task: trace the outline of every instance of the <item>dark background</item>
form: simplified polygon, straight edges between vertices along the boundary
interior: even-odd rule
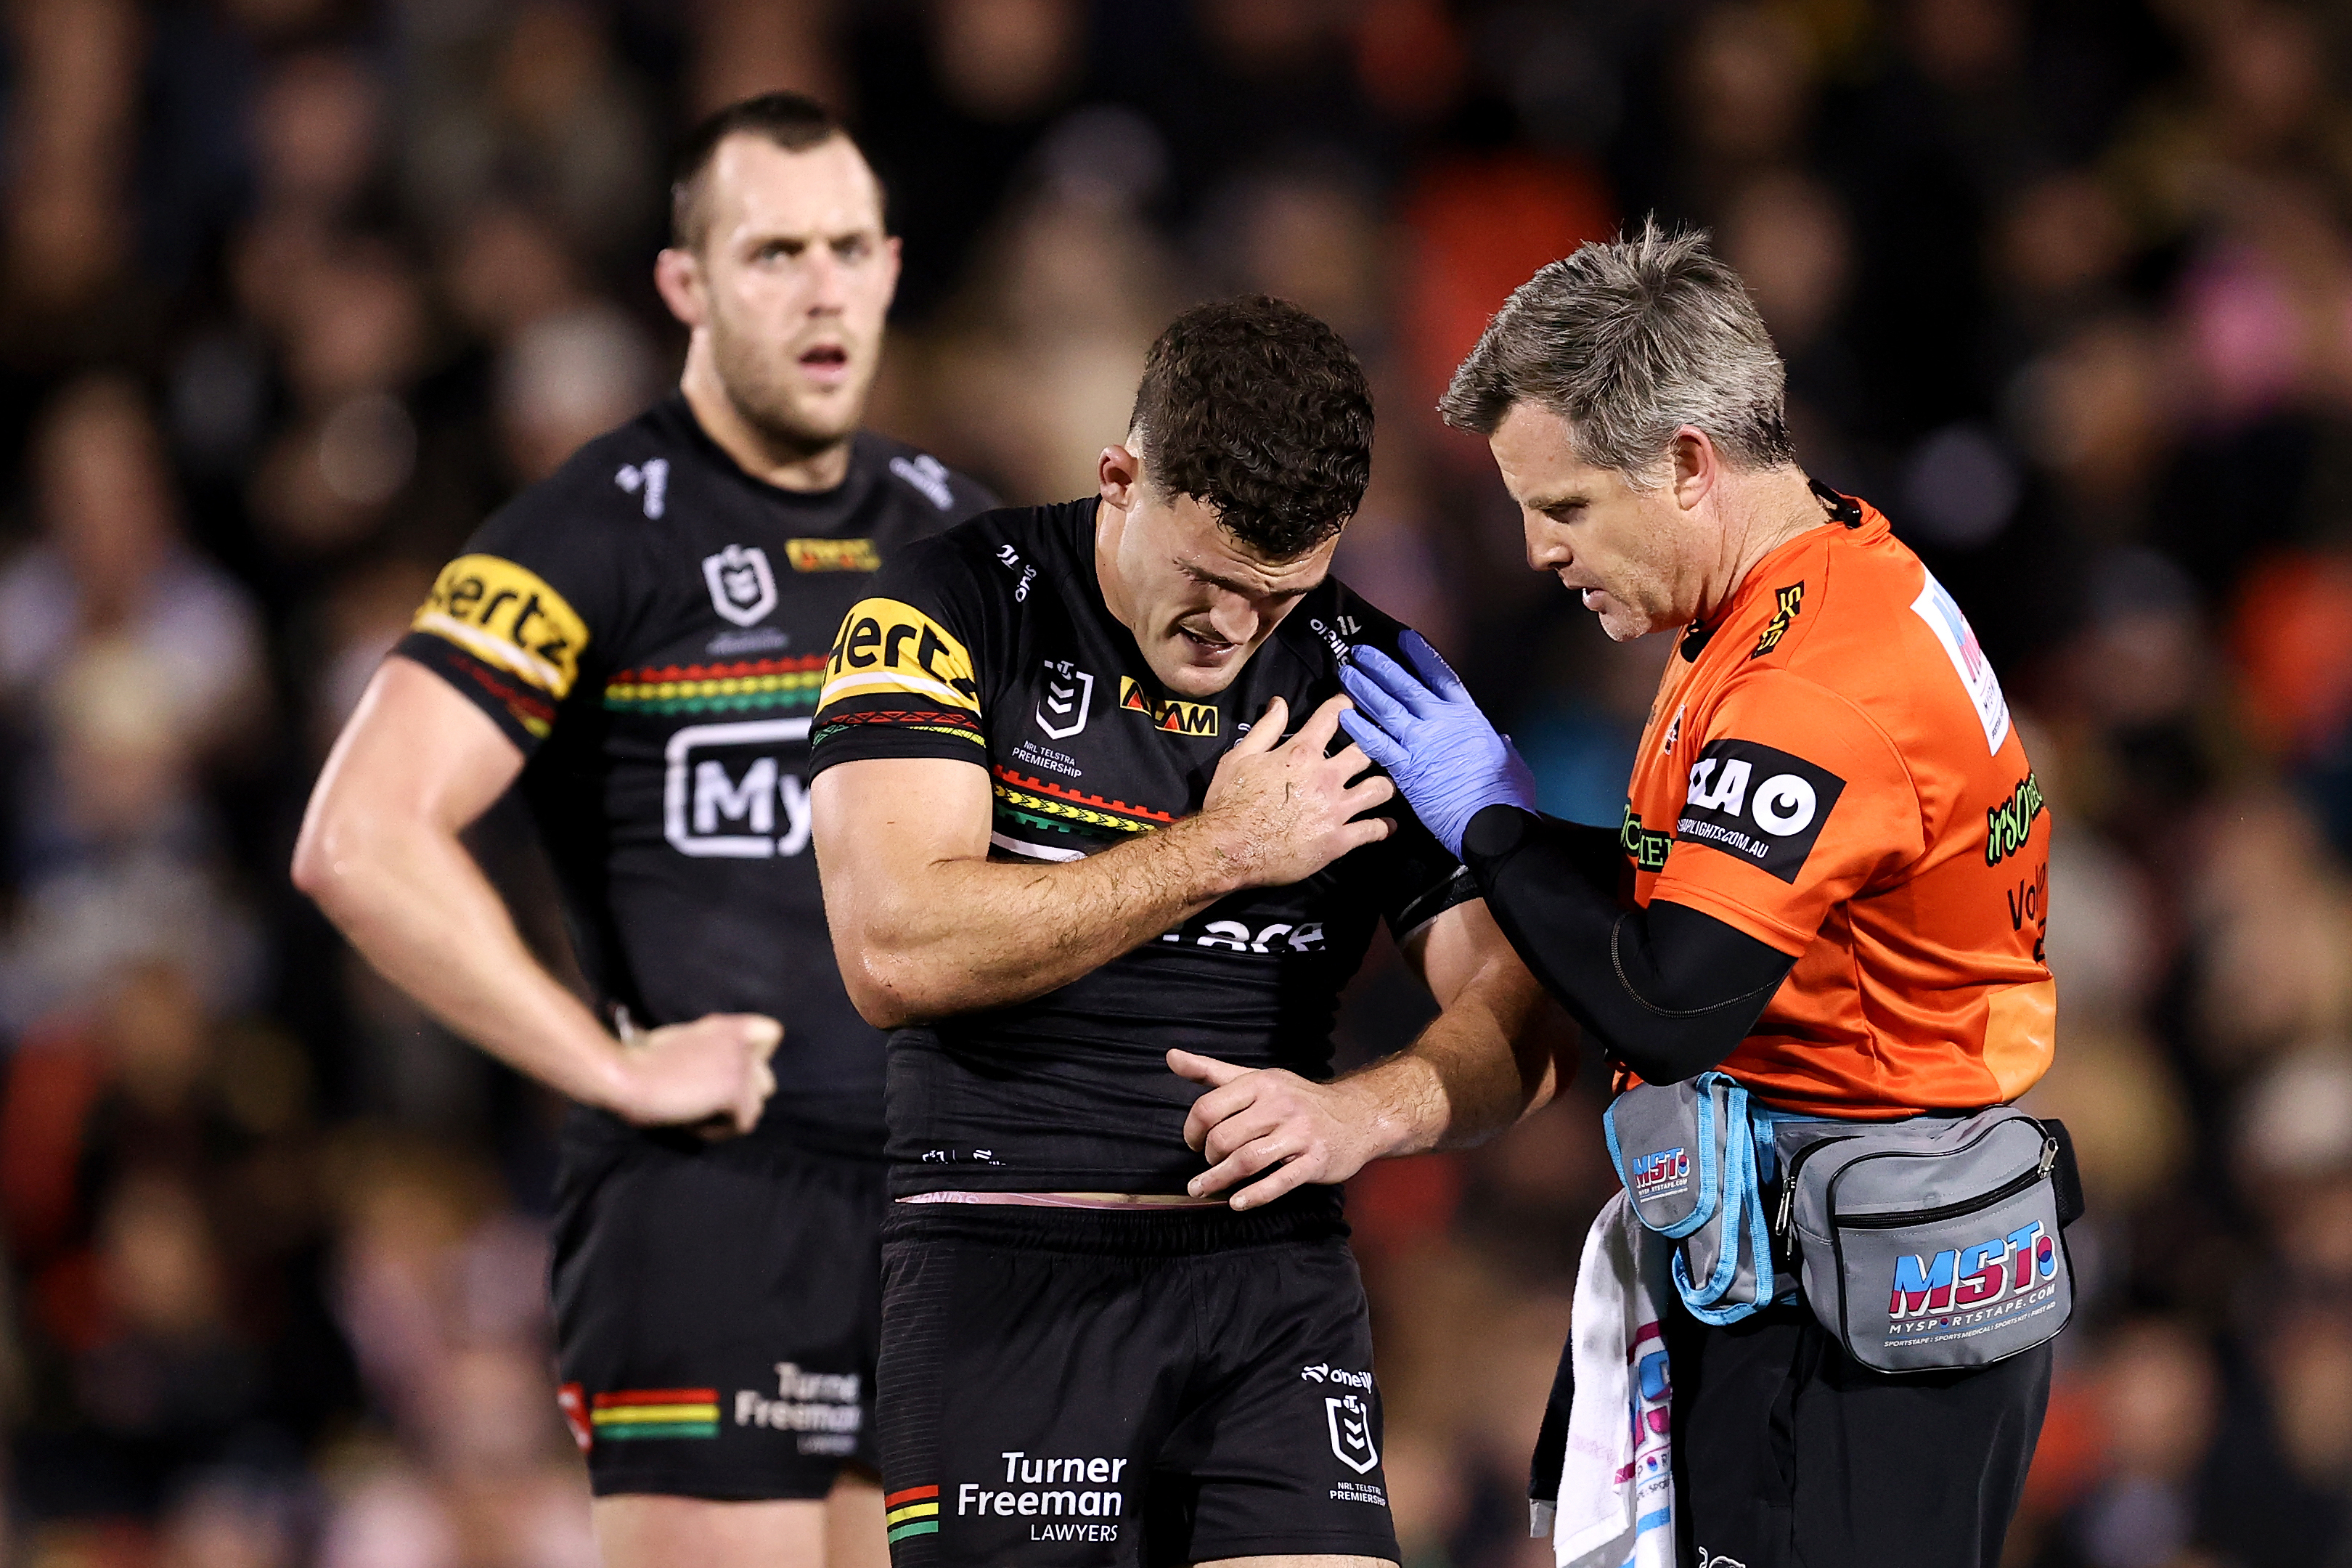
[[[1182,303],[1242,289],[1286,294],[1332,321],[1372,367],[1381,410],[1376,483],[1339,558],[1359,590],[1426,630],[1517,734],[1555,811],[1611,823],[1666,639],[1612,647],[1556,584],[1523,570],[1516,524],[1480,443],[1442,430],[1430,406],[1491,309],[1537,266],[1646,213],[1711,226],[1777,334],[1807,468],[1880,504],[1965,605],[1998,663],[2055,816],[2050,953],[2063,995],[2058,1066],[2029,1101],[2074,1128],[2095,1209],[2070,1237],[2085,1285],[2011,1557],[2019,1564],[2179,1568],[2352,1563],[2352,141],[2346,8],[2211,0],[1533,4],[1429,0],[10,0],[0,11],[0,1175],[4,1560],[51,1568],[564,1568],[592,1562],[581,1475],[551,1403],[541,1277],[553,1105],[440,1032],[360,967],[283,879],[299,809],[326,743],[432,577],[483,512],[663,387],[682,345],[649,289],[667,142],[700,110],[756,89],[803,87],[845,107],[888,179],[908,264],[874,420],[1027,502],[1090,492],[1096,452],[1120,434],[1143,346]],[[1377,1168],[1350,1200],[1379,1316],[1390,1476],[1411,1568],[1544,1563],[1518,1494],[1584,1225],[1609,1189],[1590,1076],[1568,1101],[1487,1150]],[[1354,1054],[1394,1047],[1424,1005],[1385,955],[1348,1015]],[[481,851],[553,952],[561,946],[529,834],[495,819]]]

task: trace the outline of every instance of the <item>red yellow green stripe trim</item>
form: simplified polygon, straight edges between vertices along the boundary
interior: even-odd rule
[[[715,1437],[718,1434],[719,1409],[717,1390],[705,1389],[628,1390],[600,1393],[593,1396],[590,1419],[595,1436],[605,1439],[677,1438]]]
[[[909,1536],[935,1533],[939,1531],[939,1486],[932,1485],[904,1489],[886,1496],[885,1502],[888,1542],[894,1543]]]

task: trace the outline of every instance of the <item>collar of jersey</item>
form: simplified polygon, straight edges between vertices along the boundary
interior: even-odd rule
[[[718,471],[731,478],[765,500],[785,506],[811,510],[844,511],[866,479],[858,447],[867,434],[861,428],[851,435],[851,458],[841,484],[823,491],[800,491],[776,486],[750,473],[703,428],[681,390],[673,389],[659,406],[662,413],[674,419],[690,441]]]
[[[1680,643],[1685,658],[1695,662],[1697,655],[1716,635],[1776,586],[1770,580],[1781,576],[1783,568],[1798,555],[1823,542],[1826,534],[1832,546],[1838,542],[1874,542],[1890,529],[1886,518],[1866,500],[1857,500],[1864,513],[1860,524],[1850,526],[1830,520],[1799,533],[1769,552],[1752,567],[1713,616],[1686,627]]]

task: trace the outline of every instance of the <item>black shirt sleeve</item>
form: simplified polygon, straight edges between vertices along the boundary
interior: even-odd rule
[[[987,765],[989,750],[983,725],[986,681],[999,674],[1004,658],[990,643],[1006,623],[992,600],[1001,585],[959,545],[959,531],[904,546],[887,561],[867,595],[847,612],[835,637],[812,737],[811,775],[842,762],[877,757],[945,757]]]
[[[1394,938],[1401,942],[1447,909],[1482,897],[1476,883],[1457,858],[1449,852],[1421,822],[1401,793],[1377,814],[1391,817],[1398,826],[1390,837],[1358,853],[1376,860],[1381,868],[1377,888],[1381,911]],[[1392,658],[1403,659],[1400,639],[1406,626],[1338,584],[1333,584],[1333,604],[1326,613],[1334,626],[1352,626],[1351,645],[1377,647]],[[1334,751],[1351,743],[1343,730],[1333,741]],[[1310,610],[1307,627],[1313,632],[1319,623]],[[1302,722],[1307,713],[1294,716]]]
[[[601,494],[584,493],[561,475],[519,496],[484,522],[459,556],[446,564],[395,652],[432,669],[483,710],[528,757],[551,731],[557,710],[582,679],[593,647],[602,650],[617,634],[625,606],[623,548]]]
[[[1493,805],[1479,812],[1464,836],[1465,858],[1500,926],[1529,968],[1616,1060],[1654,1084],[1680,1081],[1717,1066],[1739,1045],[1792,967],[1794,958],[1702,911],[1658,899],[1643,909],[1626,909],[1616,891],[1622,864],[1604,831],[1534,815],[1515,806]]]

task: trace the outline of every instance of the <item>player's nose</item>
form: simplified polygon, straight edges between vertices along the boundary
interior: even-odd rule
[[[807,308],[812,314],[839,314],[847,307],[847,270],[840,259],[826,247],[814,247],[808,268]]]
[[[1247,643],[1255,637],[1261,619],[1257,607],[1248,600],[1237,595],[1221,595],[1209,612],[1210,624],[1216,635],[1232,643]]]

